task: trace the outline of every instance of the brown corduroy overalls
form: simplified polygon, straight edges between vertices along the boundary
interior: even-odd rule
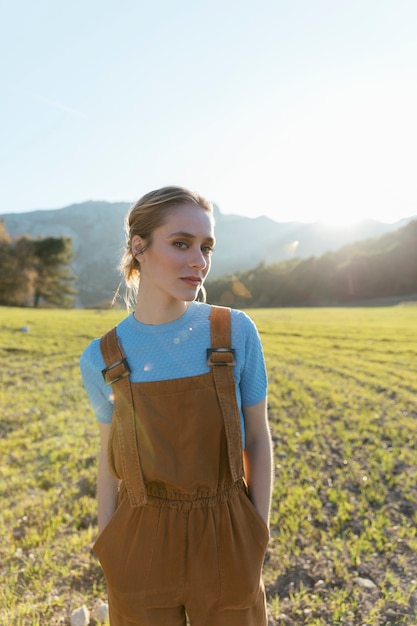
[[[261,576],[264,556],[269,536],[268,528],[249,499],[244,478],[241,429],[232,368],[234,357],[230,345],[230,310],[222,307],[211,307],[211,349],[207,351],[211,372],[202,375],[158,382],[130,383],[128,366],[114,329],[101,338],[101,349],[106,365],[103,375],[114,391],[114,414],[109,446],[109,467],[121,481],[116,512],[95,543],[94,549],[102,565],[107,580],[111,626],[185,626],[187,613],[192,626],[267,626],[264,588]]]

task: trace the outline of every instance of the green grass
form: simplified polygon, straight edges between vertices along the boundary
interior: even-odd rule
[[[271,540],[265,565],[265,575],[271,624],[350,625],[416,624],[417,597],[417,306],[373,309],[270,309],[249,311],[261,332],[269,374],[269,406],[276,467]],[[98,442],[98,429],[79,376],[78,359],[83,348],[124,316],[124,311],[61,311],[0,308],[0,407],[0,494],[2,501],[0,519],[0,624],[19,626],[69,624],[70,611],[85,603],[91,611],[96,601],[105,600],[104,578],[91,548],[96,532],[95,486]],[[364,589],[356,579],[372,579],[375,590]]]
[[[271,547],[266,569],[266,580],[275,616],[285,613],[298,623],[317,624],[415,624],[417,603],[416,460],[417,410],[417,308],[409,306],[379,309],[353,309],[265,310],[252,312],[262,335],[269,372],[271,428],[274,436],[276,465]],[[357,585],[357,578],[371,579],[378,587],[370,592]]]

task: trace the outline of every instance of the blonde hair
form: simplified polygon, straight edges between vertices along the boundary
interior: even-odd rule
[[[140,274],[140,264],[133,253],[131,246],[132,238],[139,235],[145,243],[145,248],[151,244],[154,230],[163,225],[168,214],[171,210],[187,204],[194,204],[213,215],[213,208],[212,203],[200,195],[185,188],[176,186],[168,186],[150,192],[141,197],[130,209],[125,219],[125,228],[126,240],[125,249],[119,265],[119,269],[122,275],[122,280],[116,292],[114,301],[118,296],[121,285],[124,281],[126,288],[125,301],[128,307],[133,307],[137,296]]]

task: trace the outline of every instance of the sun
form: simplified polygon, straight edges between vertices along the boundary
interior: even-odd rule
[[[346,229],[351,228],[355,226],[360,222],[365,219],[354,213],[342,213],[338,214],[335,212],[333,213],[329,213],[319,217],[318,221],[323,224],[324,227],[332,229]]]

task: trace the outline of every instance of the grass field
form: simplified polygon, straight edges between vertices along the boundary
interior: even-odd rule
[[[417,306],[378,308],[249,310],[261,333],[269,372],[269,405],[276,466],[271,539],[264,567],[271,624],[371,626],[417,624]],[[0,455],[0,625],[19,626],[68,625],[71,611],[84,604],[90,609],[106,596],[103,576],[91,549],[96,532],[95,486],[98,438],[95,420],[82,387],[78,367],[79,354],[90,339],[103,333],[125,314],[121,311],[62,311],[1,308],[0,313],[1,386]]]

